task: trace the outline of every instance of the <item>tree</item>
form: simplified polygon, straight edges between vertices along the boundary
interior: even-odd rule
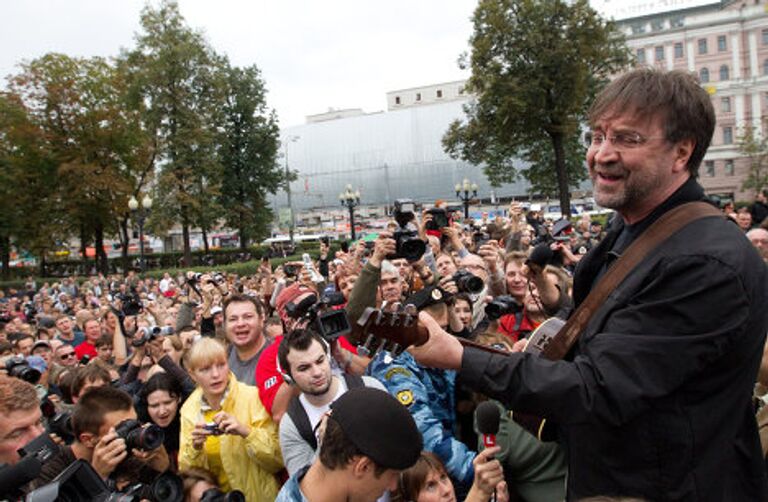
[[[747,176],[742,185],[742,190],[752,190],[756,192],[763,189],[768,186],[768,138],[759,132],[761,131],[755,131],[751,126],[747,126],[738,141],[739,151],[749,159],[749,168]]]
[[[577,0],[571,3],[560,0],[481,0],[473,16],[474,32],[470,40],[471,52],[468,64],[465,56],[460,63],[472,71],[464,90],[475,97],[465,108],[466,119],[453,122],[443,139],[444,148],[452,157],[483,165],[491,182],[512,181],[522,174],[532,183],[536,191],[548,192],[555,186],[563,214],[570,214],[570,190],[585,177],[583,148],[577,140],[589,104],[611,75],[626,67],[629,61],[629,52],[620,33],[612,22],[605,21],[590,7],[587,0]],[[520,173],[512,164],[515,158],[527,161],[531,165]]]
[[[267,110],[264,85],[257,66],[244,68],[231,67],[227,70],[225,103],[223,109],[223,125],[220,137],[220,156],[224,171],[222,180],[220,201],[227,226],[238,229],[241,249],[245,250],[251,239],[263,236],[273,216],[265,200],[268,192],[274,194],[284,181],[284,175],[277,163],[277,154],[279,146],[279,130],[274,112]]]
[[[105,236],[116,233],[118,220],[126,211],[126,206],[137,170],[145,168],[148,138],[142,129],[136,113],[125,105],[126,88],[124,79],[118,68],[103,58],[80,59],[58,54],[48,54],[42,57],[22,65],[22,71],[11,79],[10,88],[22,101],[30,118],[42,132],[48,152],[56,168],[56,184],[46,196],[56,201],[56,212],[64,216],[58,224],[66,234],[79,233],[84,260],[86,245],[91,241],[95,245],[98,269],[108,273],[108,264],[104,246]]]
[[[167,1],[160,4],[157,10],[148,5],[141,13],[142,33],[137,35],[137,45],[134,50],[124,55],[124,62],[130,69],[134,102],[144,105],[144,123],[155,135],[158,148],[158,164],[160,168],[151,225],[155,228],[175,221],[181,224],[183,237],[185,263],[191,263],[190,226],[200,220],[200,197],[211,196],[199,191],[210,187],[209,182],[217,179],[218,161],[214,142],[217,110],[221,105],[220,73],[221,69],[220,61],[201,35],[187,27],[175,2]]]

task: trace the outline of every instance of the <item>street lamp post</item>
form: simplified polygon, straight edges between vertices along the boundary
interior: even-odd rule
[[[290,175],[288,159],[288,144],[299,140],[301,136],[292,135],[287,137],[283,144],[284,148],[285,164],[285,186],[287,197],[287,201],[290,213],[289,228],[289,236],[292,247],[294,244],[295,221],[290,184]]]
[[[141,201],[141,208],[135,196],[132,196],[128,203],[129,208],[131,211],[134,222],[138,224],[139,230],[140,266],[140,270],[143,274],[145,270],[144,237],[144,223],[150,212],[153,202],[147,193]]]
[[[464,206],[464,215],[465,219],[468,219],[469,215],[468,211],[470,202],[473,198],[477,196],[478,185],[470,182],[466,177],[461,184],[457,183],[455,186],[456,195],[462,202]]]
[[[339,200],[343,206],[347,207],[349,213],[351,236],[352,241],[356,240],[354,216],[354,208],[360,205],[360,191],[352,191],[352,186],[348,184],[344,192],[339,195]]]

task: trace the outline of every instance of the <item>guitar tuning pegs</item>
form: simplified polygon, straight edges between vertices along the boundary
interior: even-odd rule
[[[376,339],[373,334],[369,334],[364,343],[358,347],[358,354],[365,357],[369,357],[372,351],[372,346]]]
[[[418,315],[418,311],[417,307],[413,304],[407,304],[403,309],[406,314],[410,316],[414,316],[414,317]]]

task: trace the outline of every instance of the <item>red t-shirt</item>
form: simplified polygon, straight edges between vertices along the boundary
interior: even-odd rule
[[[515,330],[516,318],[514,314],[508,314],[501,317],[499,321],[499,331],[511,339],[513,343],[519,341],[521,332],[526,334],[526,335],[535,330],[540,324],[530,320],[524,308],[521,323],[517,330]]]
[[[85,341],[75,347],[75,354],[78,360],[82,359],[83,355],[88,355],[92,359],[98,356],[95,345]]]
[[[275,338],[271,344],[264,350],[259,358],[255,372],[255,380],[259,393],[260,400],[268,413],[272,414],[272,407],[275,397],[280,385],[284,381],[282,376],[278,370],[278,350],[283,337],[282,335]],[[343,336],[338,339],[341,347],[357,355],[357,349]]]

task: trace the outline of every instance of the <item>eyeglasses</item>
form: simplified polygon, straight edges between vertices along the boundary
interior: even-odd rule
[[[619,132],[612,135],[608,136],[602,132],[596,131],[586,131],[583,136],[584,145],[588,148],[599,147],[607,140],[613,147],[616,151],[622,151],[634,149],[643,145],[653,139],[666,139],[662,136],[656,137],[646,137],[636,132]]]
[[[64,360],[68,359],[72,357],[75,357],[75,353],[73,352],[69,353],[61,354],[59,355],[60,359]]]

